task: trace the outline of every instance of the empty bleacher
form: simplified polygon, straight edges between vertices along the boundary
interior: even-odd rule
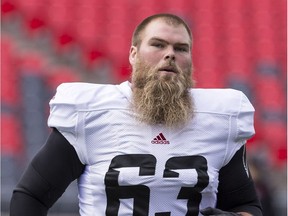
[[[36,152],[43,144],[49,133],[46,122],[49,110],[48,102],[55,92],[56,87],[62,82],[79,81],[106,83],[117,83],[130,78],[130,71],[128,57],[132,32],[139,21],[151,14],[162,12],[169,12],[177,14],[186,19],[193,32],[193,48],[192,53],[195,72],[196,88],[235,88],[243,91],[255,106],[256,112],[255,118],[256,134],[250,146],[266,149],[274,167],[283,167],[287,161],[287,83],[286,0],[280,0],[217,0],[188,0],[168,1],[103,0],[1,0],[1,131],[2,189],[2,206],[7,209],[12,187],[16,184],[20,174]],[[68,205],[77,203],[76,190],[73,186],[54,209],[65,212]]]

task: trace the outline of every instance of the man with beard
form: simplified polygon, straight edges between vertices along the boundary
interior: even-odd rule
[[[127,81],[119,85],[103,85],[83,83],[66,83],[59,86],[56,94],[50,103],[51,109],[48,124],[53,130],[47,142],[31,162],[14,191],[11,203],[11,215],[47,215],[48,210],[64,192],[67,187],[73,180],[78,179],[80,215],[90,215],[179,216],[216,215],[220,216],[239,215],[245,216],[254,215],[262,215],[260,206],[249,171],[245,162],[245,142],[254,134],[253,119],[254,109],[243,93],[235,90],[213,89],[193,89],[191,52],[192,38],[190,30],[185,22],[177,16],[170,14],[157,14],[147,18],[138,25],[133,35],[129,58],[133,70],[131,83]]]

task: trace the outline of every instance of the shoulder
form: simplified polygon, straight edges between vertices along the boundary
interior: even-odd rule
[[[53,98],[50,102],[50,106],[61,105],[67,105],[74,106],[78,109],[86,109],[93,108],[96,104],[98,107],[102,104],[110,101],[114,98],[120,99],[121,95],[116,85],[108,84],[97,84],[76,82],[74,83],[64,83],[58,86],[56,92],[55,96]]]
[[[62,97],[61,100],[66,100],[81,101],[90,99],[96,96],[102,96],[109,95],[114,92],[116,88],[115,85],[107,84],[100,84],[84,83],[77,82],[73,83],[63,83],[58,86],[56,90],[56,94],[55,97]]]
[[[221,114],[237,115],[241,110],[248,110],[252,112],[255,110],[249,100],[243,92],[238,90],[232,89],[226,89],[192,89],[191,91],[197,111],[200,112],[215,112]]]
[[[48,120],[48,126],[57,128],[61,133],[73,146],[77,146],[76,143],[78,132],[77,130],[80,120],[87,112],[94,111],[113,109],[123,108],[127,104],[118,89],[117,85],[108,85],[84,83],[63,83],[57,87],[56,93],[54,97],[50,100],[50,112]],[[78,156],[81,158],[83,156]],[[78,153],[82,155],[82,153]]]

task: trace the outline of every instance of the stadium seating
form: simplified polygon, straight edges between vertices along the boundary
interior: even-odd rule
[[[152,0],[148,0],[144,2],[123,0],[120,5],[116,0],[105,1],[101,0],[94,1],[90,0],[47,0],[43,1],[29,0],[25,1],[17,0],[6,0],[1,3],[2,16],[5,18],[12,14],[18,13],[27,31],[32,38],[44,29],[52,34],[52,47],[60,54],[62,49],[72,44],[79,46],[79,62],[88,68],[100,59],[110,59],[112,63],[121,68],[114,75],[118,80],[123,80],[129,76],[127,61],[131,34],[136,23],[146,16],[158,12],[173,12],[187,19],[188,23],[192,27],[194,44],[193,51],[193,57],[195,68],[195,78],[198,87],[235,87],[249,94],[249,98],[262,104],[255,107],[267,110],[271,109],[285,110],[285,83],[278,78],[271,79],[258,77],[255,73],[259,62],[271,62],[278,65],[282,79],[287,78],[285,59],[286,53],[285,30],[285,1],[281,0],[274,4],[271,0],[259,1],[252,0],[250,5],[247,1],[236,0],[232,1],[193,1],[183,0],[176,2],[171,0],[159,3]],[[14,64],[5,64],[9,51],[3,57],[3,75],[7,77],[3,83],[2,100],[19,101],[18,88],[7,84],[11,82],[17,82],[17,72],[12,75],[7,76],[9,70],[15,70]],[[4,43],[4,48],[9,46]],[[262,89],[268,90],[263,93]]]
[[[128,0],[19,0],[2,0],[1,5],[1,23],[3,27],[1,34],[1,119],[2,132],[1,143],[2,148],[1,159],[8,168],[3,172],[3,178],[7,180],[11,177],[15,180],[19,174],[17,158],[23,160],[23,166],[27,164],[36,151],[44,143],[49,131],[46,123],[49,110],[48,102],[55,92],[56,87],[63,82],[78,81],[118,83],[129,78],[130,70],[128,59],[131,35],[137,23],[148,15],[161,12],[172,12],[186,19],[193,32],[193,46],[192,53],[196,86],[200,88],[232,88],[243,90],[256,108],[255,119],[256,135],[253,139],[253,144],[260,148],[267,148],[270,158],[277,167],[283,166],[287,161],[287,99],[287,47],[286,36],[287,22],[286,18],[287,6],[286,0],[230,0],[194,0],[162,1],[148,0],[144,1]],[[46,46],[35,45],[37,40],[47,40]],[[69,206],[70,199],[68,194],[62,201]],[[76,192],[72,188],[67,194]],[[15,169],[14,173],[8,171]]]
[[[16,65],[17,63],[13,53],[14,51],[13,41],[10,38],[3,36],[1,38],[1,81],[2,79],[1,86],[1,99],[2,103],[5,103],[13,106],[17,106],[18,105],[20,100],[19,95],[19,90],[18,86],[19,80],[19,74]]]

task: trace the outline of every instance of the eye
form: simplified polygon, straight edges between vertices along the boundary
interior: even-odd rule
[[[184,47],[177,47],[176,46],[175,51],[184,52],[188,52],[188,48]]]
[[[160,43],[152,43],[152,46],[159,48],[164,48],[164,44]]]

